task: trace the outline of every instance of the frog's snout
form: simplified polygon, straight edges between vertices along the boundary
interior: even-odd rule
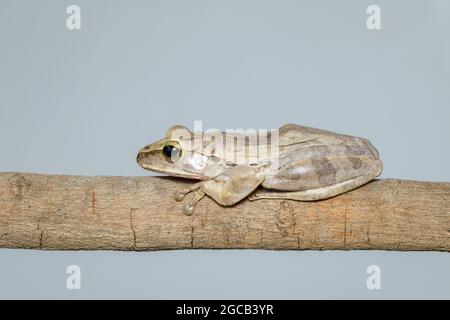
[[[138,151],[138,153],[136,157],[137,162],[141,167],[145,167],[145,165],[147,165],[151,162],[152,162],[154,152],[156,151],[154,147],[154,145],[148,145]]]
[[[137,161],[139,164],[144,157],[144,153],[140,152],[137,154]]]
[[[146,158],[151,150],[149,146],[147,146],[138,151],[137,158],[136,158],[138,163],[141,164],[144,159],[145,158]]]

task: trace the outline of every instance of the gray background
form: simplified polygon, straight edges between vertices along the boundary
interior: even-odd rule
[[[385,164],[384,177],[423,180],[450,181],[450,109],[450,3],[446,0],[424,1],[352,1],[184,0],[134,1],[36,1],[0,0],[0,170],[60,174],[103,175],[146,175],[135,163],[135,152],[145,144],[161,137],[169,126],[178,123],[192,126],[194,120],[203,120],[206,128],[277,128],[288,121],[366,137],[378,147]],[[450,298],[450,255],[445,253],[335,252],[209,251],[205,250],[140,253],[90,252],[44,252],[0,249],[0,298]],[[69,31],[65,25],[67,5],[77,3],[82,9],[82,31]],[[369,291],[366,287],[366,266],[377,263],[382,269],[382,291]],[[382,31],[369,31],[366,27],[366,7],[375,3],[382,8]],[[66,290],[66,266],[76,264],[82,268],[82,291]]]

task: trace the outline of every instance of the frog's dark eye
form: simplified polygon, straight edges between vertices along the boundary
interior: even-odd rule
[[[168,141],[164,147],[163,146],[162,152],[167,161],[171,162],[173,163],[177,161],[181,158],[182,152],[180,145],[177,142],[173,141]]]

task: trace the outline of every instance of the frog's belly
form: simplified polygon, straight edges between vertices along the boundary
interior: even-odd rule
[[[368,176],[374,178],[380,175],[382,170],[382,164],[380,160],[376,158],[365,156],[351,156],[349,157],[338,156],[334,157],[309,158],[294,161],[281,167],[272,174],[265,172],[265,179],[262,185],[265,188],[286,191],[300,191],[314,189],[332,185],[362,176]]]

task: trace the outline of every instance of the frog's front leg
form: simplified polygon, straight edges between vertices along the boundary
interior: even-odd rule
[[[205,181],[201,181],[192,185],[185,189],[178,191],[174,194],[174,197],[175,201],[179,202],[183,201],[184,198],[187,194],[201,189]]]
[[[183,200],[188,193],[194,192],[194,196],[184,205],[183,212],[187,215],[192,215],[194,211],[194,209],[196,205],[205,195],[205,191],[203,191],[203,186],[205,182],[206,181],[203,181],[196,183],[183,190],[177,191],[174,195],[174,197],[175,201],[179,202],[183,201]]]
[[[226,171],[223,175],[222,175],[210,180],[199,182],[180,192],[175,196],[175,200],[181,201],[187,193],[195,191],[195,195],[184,208],[184,212],[189,215],[193,213],[195,205],[202,199],[205,194],[213,199],[222,206],[231,206],[248,196],[263,182],[264,176],[259,172],[259,168],[255,168],[247,166],[238,166]]]

